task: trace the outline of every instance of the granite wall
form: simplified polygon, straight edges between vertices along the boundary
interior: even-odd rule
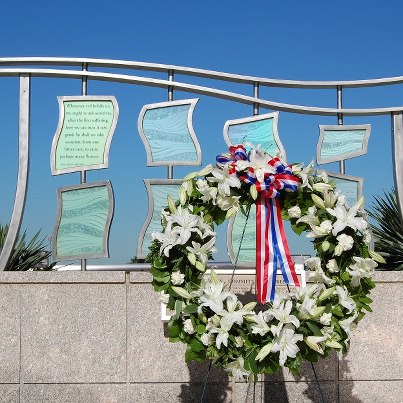
[[[164,337],[164,326],[160,319],[160,305],[152,289],[149,273],[99,272],[28,272],[20,273],[1,272],[0,277],[0,402],[51,403],[199,402],[208,368],[206,364],[185,364],[183,359],[184,347],[179,344],[170,344]],[[403,401],[403,322],[400,298],[403,293],[403,273],[379,272],[375,278],[377,286],[372,295],[374,299],[373,312],[364,319],[353,336],[350,351],[346,356],[333,356],[314,365],[326,403],[382,403]],[[312,367],[306,364],[301,378],[295,378],[286,372],[275,376],[264,376],[255,386],[230,380],[223,372],[214,369],[210,374],[205,392],[205,402],[321,402]]]

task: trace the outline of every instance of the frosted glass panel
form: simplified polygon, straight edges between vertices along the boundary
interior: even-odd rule
[[[242,243],[237,263],[245,263],[254,266],[256,258],[256,216],[255,207],[252,206],[248,219],[241,213],[237,214],[234,220],[229,226],[229,233],[227,238],[229,242],[228,246],[228,250],[232,264],[235,263],[240,244]],[[245,231],[242,239],[242,234],[245,227]],[[246,227],[244,226],[246,221]]]
[[[359,182],[340,178],[334,177],[329,176],[330,179],[335,181],[336,185],[336,191],[340,192],[341,194],[345,195],[347,204],[351,207],[358,201],[359,197],[361,197],[360,186]]]
[[[182,182],[174,180],[172,181],[166,180],[166,183],[160,183],[165,181],[164,180],[156,181],[157,183],[152,183],[146,180],[146,185],[149,201],[149,209],[148,216],[144,224],[139,237],[137,255],[138,258],[144,258],[148,253],[149,249],[148,249],[152,241],[151,234],[154,232],[162,232],[161,217],[161,212],[167,205],[167,198],[169,194],[175,201],[178,197],[178,192]]]
[[[370,133],[370,125],[365,125],[353,126],[320,126],[320,135],[317,148],[317,159],[319,164],[337,161],[355,157],[366,154],[367,150],[368,141]]]
[[[285,153],[283,147],[279,138],[277,129],[278,113],[269,114],[227,121],[224,128],[224,137],[228,145],[243,144],[247,142],[254,144],[255,146],[260,145],[263,150],[274,156],[280,153],[285,159]]]
[[[200,150],[192,125],[192,116],[196,100],[180,101],[181,104],[169,103],[146,105],[141,112],[139,122],[139,131],[147,150],[147,155],[148,165],[199,165],[201,161]]]
[[[112,191],[110,183],[106,182],[105,184],[97,186],[87,185],[74,188],[59,189],[59,218],[53,240],[56,260],[85,258],[92,257],[108,257],[107,240],[113,212],[113,202]]]

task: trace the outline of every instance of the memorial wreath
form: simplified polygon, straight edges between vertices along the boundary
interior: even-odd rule
[[[179,201],[168,198],[168,206],[162,213],[163,230],[152,234],[153,240],[147,260],[151,263],[154,290],[161,292],[161,300],[173,313],[167,325],[169,340],[173,342],[181,341],[187,345],[185,359],[201,361],[208,359],[234,377],[248,379],[261,373],[273,373],[283,366],[297,374],[304,359],[314,363],[334,349],[344,351],[348,348],[351,330],[370,308],[369,290],[375,287],[371,277],[381,257],[369,249],[371,236],[362,206],[363,199],[351,207],[347,206],[344,196],[336,192],[335,186],[324,173],[318,175],[311,165],[295,164],[287,165],[284,161],[250,145],[249,153],[243,145],[231,146],[229,153],[218,156],[216,166],[209,165],[200,171],[187,175],[179,191]],[[207,263],[215,249],[216,236],[214,226],[237,214],[247,214],[256,204],[256,253],[257,301],[243,305],[235,294],[218,277],[214,270],[207,274]],[[299,235],[305,231],[312,240],[316,256],[306,261],[308,286],[300,287],[289,252],[282,220],[290,220],[292,229]],[[275,283],[277,268],[281,269],[286,284],[298,286],[285,294],[275,296]]]

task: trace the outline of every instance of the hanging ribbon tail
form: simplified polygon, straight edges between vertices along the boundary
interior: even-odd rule
[[[278,198],[265,198],[264,192],[261,192],[256,203],[256,263],[257,293],[258,301],[265,304],[268,300],[273,301],[275,297],[275,291],[277,267],[280,266],[283,277],[286,284],[298,286],[300,285],[290,253],[281,216],[281,208]]]

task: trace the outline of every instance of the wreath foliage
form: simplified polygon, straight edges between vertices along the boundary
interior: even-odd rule
[[[371,300],[368,295],[374,284],[371,278],[380,256],[370,250],[370,234],[362,207],[363,199],[351,208],[347,206],[343,195],[337,193],[334,183],[330,182],[325,174],[318,175],[311,165],[295,164],[287,166],[300,181],[296,192],[279,191],[282,218],[291,222],[292,229],[299,235],[305,231],[312,240],[316,256],[306,261],[308,286],[277,296],[274,301],[258,307],[256,303],[242,304],[213,271],[206,275],[207,263],[215,249],[216,235],[213,228],[235,214],[245,214],[255,203],[258,188],[239,179],[246,173],[253,171],[258,179],[267,180],[271,173],[268,162],[273,158],[258,148],[251,148],[247,160],[238,160],[235,153],[236,147],[231,147],[226,162],[208,166],[199,171],[186,176],[179,192],[179,200],[168,199],[168,206],[162,213],[163,232],[153,233],[153,240],[147,260],[151,263],[154,289],[161,293],[161,299],[174,313],[166,326],[170,342],[184,342],[187,346],[185,357],[186,361],[212,360],[215,365],[222,367],[231,375],[239,379],[249,379],[261,373],[273,373],[285,366],[297,374],[303,361],[316,362],[319,357],[326,357],[331,350],[347,351],[351,331],[370,308]]]

